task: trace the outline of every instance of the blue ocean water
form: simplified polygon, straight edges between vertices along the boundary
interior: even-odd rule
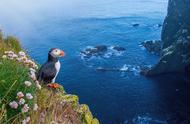
[[[59,4],[57,9],[45,6],[46,9],[30,5],[36,10],[28,9],[19,4],[20,10],[15,12],[9,11],[5,8],[1,8],[1,12],[0,23],[1,28],[8,34],[15,34],[22,42],[23,46],[28,52],[31,57],[41,64],[45,62],[47,58],[47,53],[50,48],[58,47],[66,52],[65,58],[60,59],[62,67],[60,72],[56,81],[61,83],[65,88],[67,92],[78,95],[80,99],[80,103],[85,103],[89,105],[91,110],[95,117],[99,119],[101,124],[170,124],[171,120],[178,121],[179,117],[177,112],[188,113],[184,108],[188,108],[190,102],[186,99],[190,94],[188,90],[190,87],[187,79],[182,76],[171,75],[159,76],[150,78],[139,75],[138,70],[138,66],[148,66],[156,64],[159,58],[158,56],[151,54],[141,48],[138,43],[147,40],[151,40],[160,39],[161,27],[156,26],[163,23],[167,8],[167,0],[123,0],[91,1],[79,0],[79,4],[76,8],[69,4],[67,9],[64,4]],[[80,51],[84,49],[88,46],[95,46],[98,45],[121,46],[127,49],[122,55],[110,56],[103,58],[95,58],[88,60],[84,60],[80,55]],[[125,66],[130,67],[130,71],[122,72],[111,71],[105,72],[95,70],[99,67],[108,68],[121,68]],[[133,27],[132,24],[138,23],[139,27]],[[17,7],[18,5],[12,4],[8,4],[12,7]],[[60,2],[56,0],[55,5]],[[66,8],[66,10],[61,8]]]

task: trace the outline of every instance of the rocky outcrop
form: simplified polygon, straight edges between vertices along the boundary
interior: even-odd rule
[[[84,54],[86,58],[89,58],[93,56],[98,56],[104,54],[107,50],[107,46],[105,45],[98,45],[98,46],[86,48],[84,51],[81,51],[81,54]]]
[[[147,40],[149,41],[145,41],[140,44],[140,46],[142,46],[147,50],[149,50],[147,51],[153,54],[160,55],[162,44],[163,43],[159,40]]]
[[[114,55],[119,55],[117,54],[121,53],[126,50],[124,47],[118,46],[112,46],[102,45],[98,45],[96,46],[89,46],[84,49],[85,50],[80,51],[80,55],[84,58],[88,59],[92,57],[104,57],[102,58]]]
[[[147,75],[155,75],[164,73],[177,72],[182,72],[182,73],[190,71],[190,18],[189,14],[190,10],[190,0],[169,0],[168,7],[168,13],[163,25],[162,34],[161,38],[163,42],[163,46],[161,52],[161,57],[157,65],[155,65],[151,70],[147,71]]]

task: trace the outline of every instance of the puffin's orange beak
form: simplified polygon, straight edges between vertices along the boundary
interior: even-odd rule
[[[65,56],[65,55],[64,51],[61,51],[60,55],[61,57]]]

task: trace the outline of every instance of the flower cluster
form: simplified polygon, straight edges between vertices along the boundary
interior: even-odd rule
[[[41,85],[40,84],[37,80],[36,75],[36,69],[38,69],[38,65],[33,61],[28,58],[27,57],[26,53],[22,51],[18,52],[18,54],[17,54],[12,51],[5,51],[3,56],[1,57],[4,59],[8,59],[15,60],[19,62],[24,64],[25,65],[29,67],[29,76],[35,83],[37,88],[40,89],[41,89]],[[32,82],[26,81],[23,83],[27,86],[25,87],[29,87],[33,84],[30,83]]]
[[[33,68],[38,69],[38,66],[35,64],[36,63],[28,58],[27,57],[25,52],[21,51],[17,54],[12,51],[5,51],[3,56],[1,57],[5,59],[5,58],[18,61],[19,62],[21,62],[28,66]]]
[[[24,96],[24,92],[23,94],[21,91],[17,93],[18,104],[16,101],[14,101],[10,102],[9,105],[11,108],[16,109],[17,109],[19,104],[20,106],[24,105],[24,110],[26,110],[26,108],[30,109],[27,107],[28,105],[24,103],[26,102],[24,98],[25,97],[27,98],[25,99],[32,100],[33,98],[33,97],[31,93],[26,93]],[[36,104],[35,105],[36,107]]]
[[[20,91],[20,92],[17,93],[17,100],[10,102],[9,105],[12,109],[18,109],[18,107],[21,107],[21,111],[22,113],[26,113],[29,112],[30,108],[28,104],[27,104],[25,99],[31,100],[33,99],[33,95],[30,93],[28,93],[24,94],[24,93]],[[22,124],[26,124],[30,121],[30,117],[28,117],[22,121]],[[35,103],[33,106],[33,111],[37,111],[38,109],[38,105]],[[24,84],[27,85],[32,83],[28,81],[25,81]]]
[[[7,59],[14,60],[20,63],[23,63],[25,66],[29,67],[29,77],[34,81],[37,88],[40,89],[41,89],[41,86],[39,82],[37,81],[36,76],[36,69],[38,69],[38,68],[37,64],[28,58],[27,57],[25,52],[21,51],[17,54],[16,54],[12,51],[7,51],[3,52],[5,53],[2,57],[3,59]],[[34,98],[32,94],[30,93],[26,93],[26,94],[21,91],[16,94],[17,95],[16,100],[10,102],[9,105],[12,109],[17,109],[21,108],[21,112],[24,113],[28,113],[30,109],[31,105],[30,107],[28,103],[27,105],[27,100],[32,100]],[[24,81],[23,84],[24,86],[29,88],[30,87],[33,85],[31,81]],[[22,122],[22,124],[26,124],[29,123],[30,119],[30,117],[26,117]],[[38,105],[35,103],[33,106],[33,111],[37,111],[38,109]]]
[[[29,75],[31,79],[35,82],[36,86],[39,90],[41,89],[41,85],[40,84],[38,80],[37,82],[36,74],[36,70],[33,68],[29,68]]]
[[[34,68],[30,68],[29,70],[29,74],[30,78],[34,81],[36,80],[36,70]]]

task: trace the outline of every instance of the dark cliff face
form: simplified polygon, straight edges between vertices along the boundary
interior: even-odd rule
[[[150,70],[147,74],[149,75],[153,75],[165,73],[174,72],[189,72],[190,70],[190,0],[169,0],[168,7],[168,13],[163,25],[162,34],[161,38],[163,42],[161,57],[157,65]]]

